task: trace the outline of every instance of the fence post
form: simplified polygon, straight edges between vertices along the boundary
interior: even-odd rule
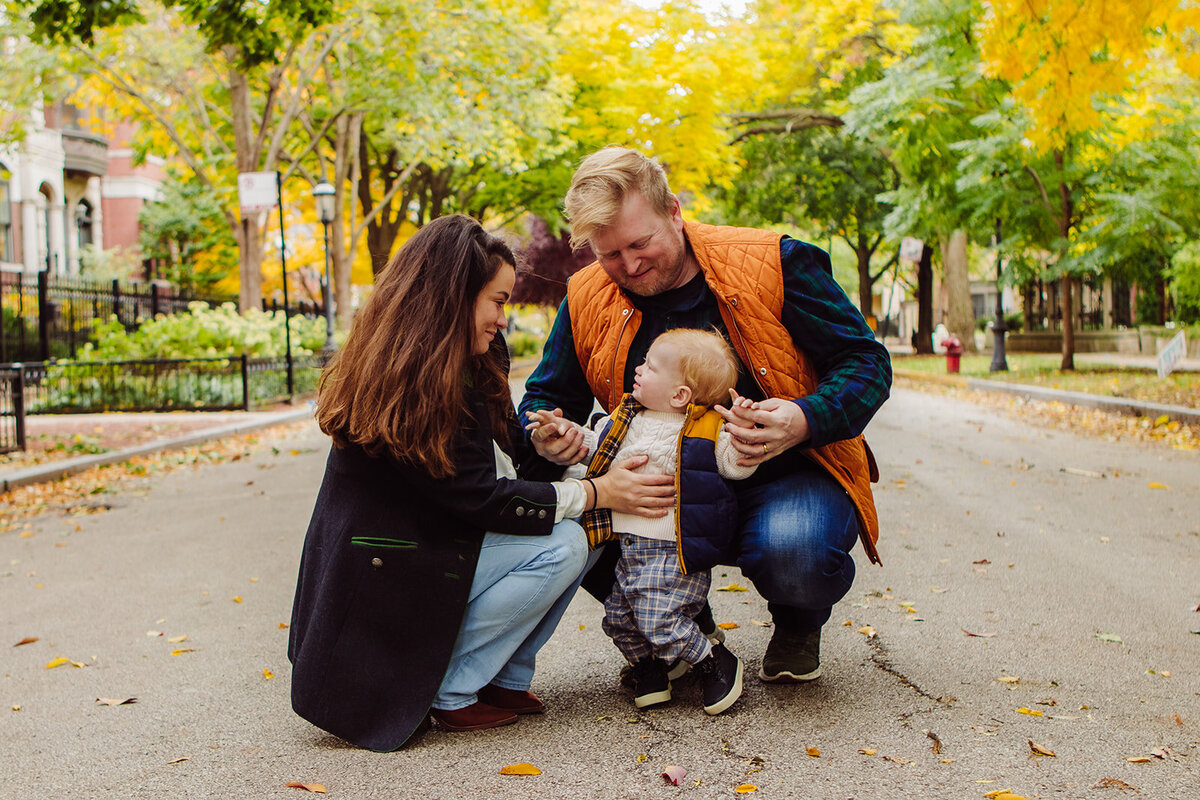
[[[150,282],[151,320],[157,317],[160,309],[159,288],[158,284],[155,282]]]
[[[112,299],[114,312],[119,322],[123,322],[121,311],[121,293],[119,279],[114,278],[112,281]]]
[[[39,355],[42,362],[49,361],[49,329],[51,313],[48,294],[48,273],[43,270],[38,273],[37,283],[38,299]]]
[[[13,393],[12,402],[15,425],[16,440],[18,447],[21,451],[26,451],[25,408],[24,398],[25,390],[24,365],[19,363],[14,365],[17,374],[16,381],[11,384]]]
[[[248,356],[244,352],[241,356],[241,372],[243,391],[243,402],[242,407],[244,411],[251,411],[249,374],[248,365]]]

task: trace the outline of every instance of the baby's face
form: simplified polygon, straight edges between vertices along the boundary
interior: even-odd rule
[[[635,399],[648,409],[656,411],[673,411],[678,412],[684,410],[671,402],[683,385],[679,367],[680,357],[675,347],[668,343],[655,342],[649,349],[645,362],[635,369],[635,379],[632,393]]]

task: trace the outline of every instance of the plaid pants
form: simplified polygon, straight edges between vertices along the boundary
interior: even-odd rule
[[[655,656],[669,665],[680,659],[694,665],[708,656],[712,646],[693,619],[706,601],[711,581],[710,573],[706,570],[685,575],[680,571],[675,543],[622,534],[620,538],[621,555],[616,568],[616,582],[605,603],[603,629],[631,664]]]

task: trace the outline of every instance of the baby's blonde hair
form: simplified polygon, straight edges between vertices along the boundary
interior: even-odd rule
[[[693,402],[700,405],[711,406],[719,402],[729,402],[729,390],[737,385],[738,363],[736,355],[724,337],[714,330],[705,330],[680,328],[668,331],[658,336],[651,345],[661,342],[676,347],[679,357],[679,369],[682,382],[693,390]]]

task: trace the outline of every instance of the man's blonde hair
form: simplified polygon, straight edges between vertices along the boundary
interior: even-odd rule
[[[719,402],[729,403],[729,389],[736,387],[738,372],[738,362],[735,353],[724,337],[714,330],[705,330],[680,328],[668,331],[658,336],[652,344],[662,342],[676,348],[679,358],[679,367],[682,383],[693,390],[693,402],[700,405],[711,406]]]
[[[617,146],[608,146],[585,158],[574,175],[564,203],[566,215],[572,229],[571,246],[577,248],[589,245],[596,230],[613,224],[628,192],[635,190],[640,192],[655,212],[668,217],[672,208],[670,191],[664,169],[658,162],[630,149]]]

